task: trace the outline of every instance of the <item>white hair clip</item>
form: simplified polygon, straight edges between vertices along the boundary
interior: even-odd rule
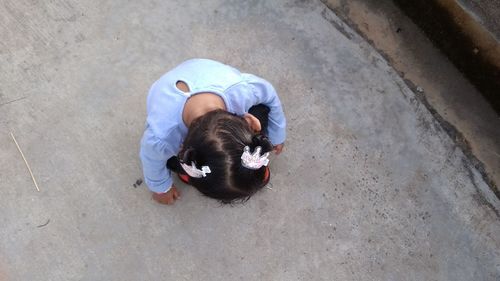
[[[202,166],[202,168],[201,170],[197,168],[194,162],[191,163],[191,166],[181,162],[182,163],[180,163],[185,172],[190,176],[194,178],[197,178],[206,177],[206,174],[211,173],[211,171],[209,167],[207,166]]]
[[[269,157],[269,152],[265,153],[262,156],[261,153],[262,148],[259,146],[256,147],[253,153],[254,154],[250,154],[250,147],[245,145],[244,150],[244,151],[241,157],[242,163],[243,166],[249,169],[256,170],[260,169],[263,166],[267,166],[269,162],[268,155]]]

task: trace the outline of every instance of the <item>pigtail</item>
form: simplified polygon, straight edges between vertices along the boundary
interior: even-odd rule
[[[256,147],[261,147],[262,153],[264,153],[272,151],[273,147],[272,143],[270,141],[266,135],[259,133],[252,137],[252,143],[251,148],[252,152]]]
[[[273,148],[272,144],[268,138],[268,137],[261,133],[257,133],[251,137],[251,143],[243,148],[241,152],[240,161],[236,174],[237,176],[233,177],[233,181],[239,185],[247,184],[253,188],[248,190],[250,195],[254,193],[265,185],[269,180],[269,170],[268,165],[269,161],[268,157]]]

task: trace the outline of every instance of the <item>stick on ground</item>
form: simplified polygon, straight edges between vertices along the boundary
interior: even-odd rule
[[[37,191],[41,191],[40,190],[32,172],[32,171],[21,149],[12,132],[10,132],[10,134],[13,140],[17,147],[17,148],[21,155],[31,176],[33,182],[37,190]]]

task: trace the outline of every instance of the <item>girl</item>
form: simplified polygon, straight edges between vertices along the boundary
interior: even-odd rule
[[[172,204],[180,195],[172,180],[171,173],[167,167],[180,174],[181,179],[196,187],[203,194],[227,203],[240,199],[247,199],[269,181],[268,154],[272,149],[278,155],[282,150],[286,135],[286,121],[279,98],[271,84],[263,79],[251,74],[241,73],[234,68],[212,60],[204,59],[192,59],[181,64],[161,77],[150,89],[147,101],[147,118],[146,127],[141,143],[140,155],[143,166],[145,182],[153,193],[153,198],[160,203]],[[267,136],[261,133],[262,128],[261,123],[254,115],[248,113],[251,107],[259,104],[268,110]]]

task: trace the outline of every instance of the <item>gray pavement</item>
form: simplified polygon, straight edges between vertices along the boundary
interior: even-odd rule
[[[23,1],[5,0],[0,7],[0,280],[500,280],[500,203],[476,169],[383,58],[318,1],[62,1]],[[272,184],[243,205],[221,207],[216,201],[202,197],[197,191],[181,184],[182,199],[173,206],[154,204],[144,184],[134,189],[133,183],[142,176],[137,150],[145,119],[145,98],[149,85],[170,68],[191,57],[204,57],[219,60],[268,79],[279,90],[289,122],[286,152],[272,160]],[[10,135],[13,131],[37,178],[41,191],[37,192]]]

